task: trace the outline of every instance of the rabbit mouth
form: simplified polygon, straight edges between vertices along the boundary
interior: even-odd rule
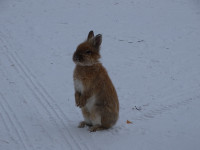
[[[74,62],[80,62],[80,58],[76,56],[74,56],[73,59]]]
[[[76,65],[83,66],[91,66],[97,64],[99,62],[89,62],[78,59],[73,59],[73,60]]]
[[[81,66],[92,66],[100,63],[98,62],[75,62],[76,65]]]

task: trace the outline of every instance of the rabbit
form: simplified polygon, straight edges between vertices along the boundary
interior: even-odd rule
[[[80,122],[78,127],[82,129],[86,125],[90,126],[89,131],[93,132],[110,128],[117,122],[119,115],[119,103],[117,94],[112,82],[108,75],[108,73],[99,60],[101,56],[100,53],[100,48],[102,41],[102,35],[100,34],[94,36],[94,32],[90,31],[86,40],[78,46],[76,50],[73,55],[73,61],[76,65],[74,70],[73,77],[75,92],[75,102],[77,106],[81,108],[84,119],[84,121]]]

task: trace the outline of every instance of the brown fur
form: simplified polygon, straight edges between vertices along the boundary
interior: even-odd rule
[[[81,81],[83,88],[82,92],[77,89],[75,84],[75,97],[76,105],[81,108],[84,118],[93,121],[100,115],[100,124],[89,123],[85,121],[80,123],[79,127],[83,127],[86,125],[91,125],[90,132],[110,128],[115,124],[118,119],[119,108],[119,104],[117,94],[115,89],[110,79],[106,70],[99,61],[100,55],[99,50],[100,52],[100,46],[102,41],[102,37],[100,34],[94,37],[93,31],[90,31],[87,40],[79,45],[76,50],[74,54],[73,59],[76,65],[73,77],[75,82],[76,80]],[[90,111],[88,109],[86,106],[89,102],[89,99],[95,95],[95,102]]]

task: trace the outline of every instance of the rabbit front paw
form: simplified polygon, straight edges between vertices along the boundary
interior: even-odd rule
[[[86,98],[85,98],[81,96],[79,99],[78,104],[77,102],[77,106],[81,108],[85,106],[86,104],[86,100],[87,102]]]
[[[82,95],[78,92],[76,92],[75,95],[75,100],[76,106],[78,106],[80,102],[80,95]]]

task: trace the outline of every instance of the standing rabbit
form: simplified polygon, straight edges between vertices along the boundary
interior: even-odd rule
[[[93,132],[100,130],[107,129],[113,126],[117,122],[119,114],[119,106],[118,97],[115,89],[110,78],[109,78],[108,74],[106,70],[99,61],[100,57],[100,46],[102,42],[102,35],[98,33],[95,37],[93,31],[90,31],[87,40],[80,44],[77,48],[73,56],[73,60],[76,65],[74,71],[73,77],[75,90],[75,101],[77,106],[81,108],[84,119],[84,121],[80,122],[78,127],[82,128],[86,125],[90,126],[90,131]]]

